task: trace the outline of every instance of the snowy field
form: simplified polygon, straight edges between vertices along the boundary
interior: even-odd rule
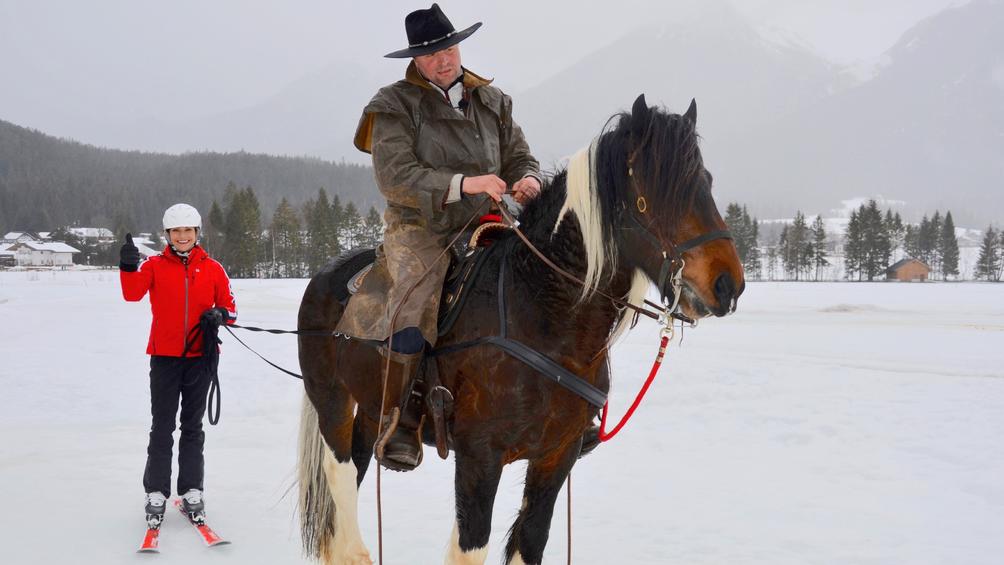
[[[579,564],[998,565],[1004,557],[1004,284],[943,284],[751,283],[733,317],[706,321],[670,348],[665,366],[638,414],[618,437],[579,463],[573,473],[573,562]],[[177,514],[168,514],[158,555],[135,554],[144,529],[142,476],[149,419],[146,344],[150,308],[121,300],[117,271],[0,273],[0,378],[0,561],[4,564],[234,563],[249,564],[302,563],[291,487],[301,384],[261,362],[226,335],[221,367],[223,409],[220,426],[207,427],[207,506],[211,524],[234,544],[207,550]],[[441,564],[453,522],[452,466],[429,451],[421,469],[409,474],[384,474],[385,561],[386,565]],[[305,280],[237,280],[235,286],[242,323],[292,329]],[[648,371],[659,339],[655,327],[643,323],[614,349],[613,413],[618,418]],[[489,563],[499,563],[502,541],[520,502],[522,467],[514,464],[504,475],[496,505]],[[244,333],[240,336],[279,364],[297,369],[294,338]],[[363,535],[376,558],[375,493],[372,468],[359,497]],[[558,502],[546,563],[565,563],[565,494]]]

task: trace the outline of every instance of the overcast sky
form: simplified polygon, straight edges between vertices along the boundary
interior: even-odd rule
[[[82,137],[81,120],[126,120],[153,117],[163,120],[183,120],[256,104],[296,79],[338,61],[356,61],[392,81],[401,75],[402,62],[383,59],[381,55],[405,46],[404,15],[427,4],[398,0],[376,2],[303,0],[270,1],[230,0],[157,2],[136,0],[45,1],[0,0],[0,118],[58,135]],[[587,53],[642,25],[667,20],[700,0],[678,1],[647,0],[579,1],[514,0],[495,2],[449,0],[439,3],[458,28],[483,20],[484,27],[464,45],[464,63],[484,75],[495,76],[510,93],[526,89]],[[742,0],[736,7],[754,22],[798,38],[824,56],[842,65],[876,58],[915,22],[961,0]]]

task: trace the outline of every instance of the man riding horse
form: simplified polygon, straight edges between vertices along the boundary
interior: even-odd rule
[[[387,342],[381,353],[391,359],[385,395],[389,402],[401,402],[401,417],[384,450],[382,464],[396,470],[411,470],[420,463],[422,447],[420,432],[424,405],[414,384],[426,349],[436,343],[439,302],[450,259],[442,253],[451,237],[479,210],[487,213],[490,201],[499,202],[509,186],[517,203],[525,203],[539,195],[541,184],[539,164],[531,152],[520,127],[512,119],[512,100],[488,80],[461,66],[460,43],[483,25],[479,22],[458,32],[436,3],[429,8],[412,12],[404,19],[409,47],[385,55],[390,58],[412,58],[403,79],[380,89],[364,109],[354,140],[357,149],[371,154],[377,183],[387,201],[384,238],[373,269],[367,276],[358,295],[351,300],[338,328],[343,334]],[[383,276],[385,295],[367,291]],[[405,301],[406,292],[425,274]],[[400,309],[393,328],[390,319]]]

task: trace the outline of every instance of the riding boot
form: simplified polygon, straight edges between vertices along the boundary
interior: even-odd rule
[[[424,405],[422,391],[416,386],[423,358],[423,352],[408,354],[384,350],[383,355],[390,354],[390,373],[388,377],[386,394],[389,402],[396,402],[400,409],[400,414],[396,426],[383,447],[380,463],[386,468],[398,471],[409,471],[415,468],[422,462],[423,450],[421,438],[421,430],[424,414]]]

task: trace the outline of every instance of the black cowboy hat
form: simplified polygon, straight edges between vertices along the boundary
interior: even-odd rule
[[[408,58],[430,54],[457,44],[471,35],[483,24],[479,22],[461,31],[456,31],[453,25],[435,2],[430,9],[415,10],[406,16],[405,25],[409,43],[408,48],[389,53],[384,57],[391,58]]]

